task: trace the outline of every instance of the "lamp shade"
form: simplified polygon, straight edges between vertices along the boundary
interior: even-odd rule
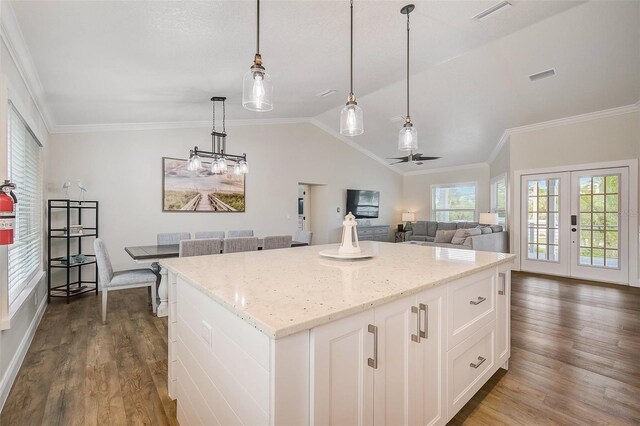
[[[480,213],[479,218],[479,224],[497,225],[498,223],[498,214],[496,213]]]
[[[402,221],[405,222],[413,222],[416,220],[416,216],[415,213],[409,212],[407,212],[402,214]]]

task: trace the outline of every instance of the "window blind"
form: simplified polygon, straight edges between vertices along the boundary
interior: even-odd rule
[[[16,207],[16,223],[14,231],[14,244],[8,247],[8,285],[9,307],[15,301],[26,287],[30,281],[41,268],[42,252],[41,248],[42,240],[42,171],[41,146],[23,119],[10,103],[8,118],[8,167],[10,180],[18,186],[15,192],[18,199]]]

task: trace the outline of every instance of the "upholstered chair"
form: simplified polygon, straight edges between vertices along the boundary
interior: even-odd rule
[[[230,230],[232,231],[228,231],[227,236],[230,238],[247,237],[251,237],[255,236],[253,230]]]
[[[277,249],[284,248],[291,248],[292,239],[291,235],[281,235],[279,236],[265,236],[263,244],[263,250]]]
[[[183,240],[187,240],[191,239],[191,234],[187,232],[180,233],[163,233],[157,234],[157,245],[175,245],[179,244],[179,242]]]
[[[102,295],[102,321],[106,324],[107,310],[107,300],[108,292],[118,290],[142,287],[149,287],[151,291],[152,309],[154,314],[156,311],[156,285],[157,275],[149,268],[134,269],[114,272],[112,266],[107,249],[102,239],[99,238],[94,241],[94,247],[97,263]]]
[[[215,254],[220,254],[222,247],[222,239],[195,239],[193,240],[184,240],[180,242],[179,251],[179,256],[182,257],[199,256]]]
[[[312,237],[313,233],[310,231],[297,230],[294,235],[293,240],[297,242],[306,243],[311,246]]]
[[[203,231],[201,232],[196,232],[195,235],[195,239],[221,239],[221,240],[225,238],[225,232],[223,231]]]
[[[231,253],[249,251],[256,251],[258,248],[258,241],[257,237],[243,237],[239,238],[225,238],[223,245],[223,253]]]

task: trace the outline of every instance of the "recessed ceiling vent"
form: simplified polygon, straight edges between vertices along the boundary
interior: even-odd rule
[[[555,69],[550,69],[541,72],[530,75],[529,78],[532,82],[547,78],[552,77],[556,75],[556,73]]]
[[[328,89],[330,90],[326,90],[315,95],[318,97],[326,97],[331,95],[335,93],[336,91],[337,90]]]
[[[472,19],[477,21],[482,22],[504,11],[509,9],[512,5],[509,1],[503,1],[481,12],[473,17]]]

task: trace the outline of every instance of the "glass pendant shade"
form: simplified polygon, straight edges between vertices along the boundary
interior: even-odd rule
[[[214,159],[211,164],[211,173],[215,174],[219,174],[220,171],[219,166],[217,159]]]
[[[340,134],[347,136],[355,136],[363,134],[364,130],[363,121],[363,110],[355,103],[347,103],[341,112],[340,125]]]
[[[227,173],[227,160],[223,157],[222,157],[218,160],[218,164],[220,173],[225,174]]]
[[[416,151],[418,148],[418,138],[417,129],[412,126],[405,126],[399,131],[398,148],[401,151]]]
[[[233,173],[235,174],[233,175],[240,176],[242,174],[240,164],[236,163],[238,164],[235,164]]]
[[[188,161],[187,165],[187,169],[190,171],[197,171],[201,166],[202,165],[200,157],[197,154],[192,156],[191,157]]]
[[[256,71],[253,66],[244,76],[243,87],[243,107],[249,110],[262,112],[267,111],[271,111],[273,108],[273,87],[271,77],[264,71]]]
[[[248,164],[245,160],[241,160],[239,164],[240,166],[240,170],[242,174],[248,174],[249,171]]]

